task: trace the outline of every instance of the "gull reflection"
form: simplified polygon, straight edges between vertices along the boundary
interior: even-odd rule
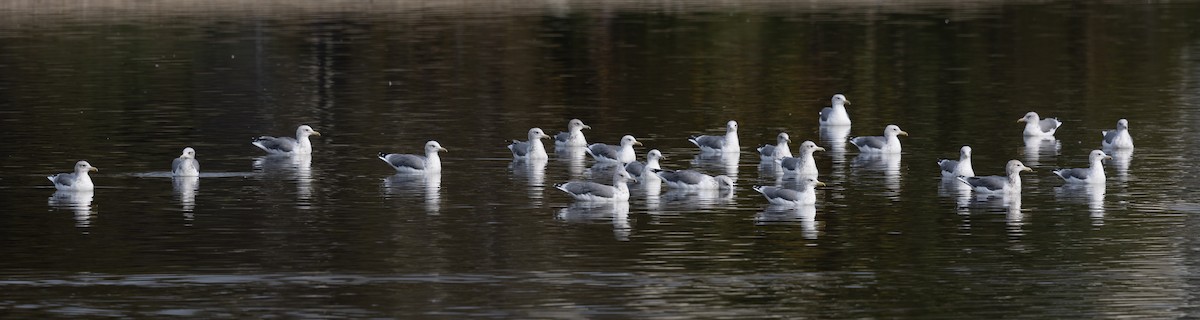
[[[194,217],[193,213],[195,205],[195,195],[198,189],[199,177],[195,176],[176,176],[172,178],[174,194],[178,197],[184,213],[185,220],[191,221]]]
[[[691,209],[709,209],[727,204],[732,201],[734,192],[729,189],[695,189],[689,190],[668,188],[668,191],[661,195],[661,199],[671,204],[672,208]]]
[[[91,206],[94,196],[94,190],[86,190],[84,191],[56,191],[48,200],[48,205],[53,208],[69,210],[73,212],[77,228],[86,228],[90,226],[90,218],[94,213]]]
[[[442,177],[440,172],[433,172],[429,173],[398,173],[384,179],[382,185],[385,194],[392,196],[399,196],[403,197],[420,194],[425,203],[425,207],[427,214],[436,215],[440,213],[441,196],[440,191]]]
[[[629,203],[625,201],[609,202],[599,202],[577,201],[567,207],[560,210],[557,215],[557,218],[564,221],[574,223],[589,223],[603,221],[611,221],[614,232],[614,237],[620,241],[628,241],[631,233],[631,227],[628,216],[629,210]]]
[[[556,161],[565,162],[571,178],[581,178],[583,177],[585,157],[585,147],[570,147],[556,146],[555,151],[556,157],[557,155]]]
[[[900,165],[901,155],[888,153],[860,153],[854,160],[853,167],[873,170],[883,172],[884,185],[890,191],[884,195],[894,197],[899,196],[900,190]]]
[[[1104,152],[1112,157],[1112,159],[1107,160],[1110,167],[1114,168],[1117,173],[1117,181],[1122,182],[1127,182],[1128,178],[1129,168],[1133,152],[1133,149],[1122,148],[1124,149],[1119,149],[1105,150]]]
[[[546,159],[527,159],[525,160],[514,160],[509,166],[514,175],[527,178],[528,192],[528,197],[532,200],[534,205],[541,206],[544,197],[545,175],[545,170],[548,160]]]
[[[1024,215],[1022,211],[1022,198],[1020,194],[1011,194],[1003,197],[1003,200],[1007,209],[1006,216],[1006,221],[1009,227],[1008,230],[1010,235],[1018,237],[1023,235]]]
[[[806,239],[817,239],[818,235],[816,228],[816,223],[815,219],[816,213],[816,206],[810,205],[791,206],[775,205],[768,205],[765,210],[756,214],[754,220],[756,225],[780,224],[799,223],[802,229],[802,236]]]
[[[942,178],[938,188],[938,196],[943,197],[953,197],[956,205],[956,209],[959,214],[968,214],[969,212],[968,208],[970,205],[971,193],[971,189],[969,186],[953,177],[948,178]]]
[[[1104,200],[1106,192],[1106,186],[1103,184],[1067,184],[1056,188],[1055,193],[1056,198],[1062,202],[1085,203],[1088,205],[1090,217],[1093,219],[1093,224],[1098,226],[1103,225],[1103,221],[1105,214]]]
[[[1035,136],[1024,136],[1024,142],[1025,164],[1028,166],[1039,166],[1039,161],[1042,156],[1056,156],[1061,148],[1061,142],[1052,136],[1043,137]]]
[[[835,166],[835,172],[840,165],[845,163],[845,159],[847,138],[850,132],[851,126],[822,126],[819,131],[821,143],[828,146],[828,152]]]
[[[694,167],[706,168],[713,172],[722,172],[732,180],[736,182],[739,168],[740,153],[702,153],[693,158],[692,163]]]
[[[311,154],[299,154],[297,155],[269,155],[255,159],[253,166],[256,170],[271,172],[276,172],[291,173],[291,178],[295,181],[297,189],[297,197],[298,205],[302,208],[307,208],[311,205],[310,201],[313,195],[313,179],[311,167],[312,162],[312,158]]]
[[[658,213],[661,209],[661,201],[660,197],[662,188],[662,180],[655,175],[651,174],[647,174],[641,179],[632,192],[637,192],[639,191],[645,195],[645,199],[646,209],[651,213]]]

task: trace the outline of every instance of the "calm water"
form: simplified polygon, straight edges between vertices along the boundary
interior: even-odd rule
[[[151,2],[0,4],[0,241],[0,307],[9,318],[97,316],[504,318],[1174,318],[1200,315],[1200,203],[1196,197],[1200,98],[1200,4],[963,3],[907,5],[728,3],[705,5],[673,2],[641,6],[568,2],[465,4],[314,4]],[[634,185],[629,206],[579,206],[551,185],[593,176],[593,161],[556,153],[544,167],[512,162],[505,144],[535,126],[555,134],[573,117],[585,120],[590,141],[612,143],[628,133],[665,155],[664,166],[736,175],[738,185],[731,194],[686,194]],[[778,175],[760,164],[751,147],[771,142],[780,130],[828,148],[816,155],[823,182],[815,211],[773,209],[750,186],[776,184]],[[1024,193],[1017,199],[976,198],[941,183],[935,160],[955,156],[963,144],[974,146],[977,174],[999,174],[1007,159],[1020,159],[1038,171],[1025,176]],[[854,147],[832,143],[816,127],[818,111],[838,91],[849,96],[854,135],[878,135],[888,123],[909,131],[900,161],[860,158]],[[1138,148],[1125,163],[1109,163],[1103,189],[1063,188],[1053,168],[1086,166],[1087,154],[1118,118],[1128,118]],[[445,146],[444,173],[431,177],[398,176],[374,156],[378,151],[415,153],[431,138]],[[253,135],[290,135],[300,123],[319,129],[311,159],[271,159],[248,143]],[[739,120],[744,151],[737,163],[700,159],[686,136],[720,133],[726,120]],[[81,158],[100,168],[92,195],[56,194],[44,175],[66,171]],[[1064,120],[1056,141],[1027,146],[1015,120],[1029,110]],[[168,165],[184,146],[196,147],[204,175],[196,180],[171,180]]]

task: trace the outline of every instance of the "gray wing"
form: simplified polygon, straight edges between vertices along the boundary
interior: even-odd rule
[[[824,122],[828,121],[832,113],[832,107],[826,107],[821,110],[820,115],[820,121]]]
[[[1106,130],[1104,131],[1103,132],[1103,142],[1106,144],[1113,144],[1115,139],[1118,135],[1117,134],[1118,130]]]
[[[1061,124],[1058,120],[1054,118],[1046,118],[1048,119],[1043,119],[1039,121],[1039,125],[1042,132],[1049,132],[1057,128]]]
[[[877,149],[883,149],[886,145],[887,139],[883,137],[879,136],[870,136],[866,137],[856,137],[850,140],[850,142],[860,148],[867,147]]]
[[[568,132],[558,132],[560,133],[556,134],[554,138],[556,142],[560,143],[564,143],[568,141],[570,138],[570,133]]]
[[[726,141],[724,136],[719,136],[704,135],[698,136],[688,139],[700,147],[705,147],[715,149],[721,149],[724,145]]]
[[[787,170],[791,170],[793,171],[798,169],[801,163],[801,158],[789,157],[781,159],[780,163],[783,168]]]
[[[688,170],[680,170],[676,171],[660,171],[658,173],[662,180],[687,184],[698,184],[702,182],[707,175],[694,171]]]
[[[76,179],[76,174],[72,173],[60,173],[50,177],[52,182],[56,185],[68,186],[72,186]]]
[[[265,150],[271,151],[272,150],[279,152],[291,152],[299,144],[294,138],[286,137],[281,137],[261,136],[254,139],[252,143],[253,144]]]
[[[764,186],[756,189],[766,197],[770,199],[783,199],[789,201],[798,201],[800,197],[799,196],[799,192],[794,190],[784,188],[768,186]]]
[[[590,145],[587,149],[588,153],[596,157],[603,157],[611,159],[618,159],[619,149],[613,146],[605,144],[599,143]]]
[[[513,141],[508,147],[512,152],[515,156],[526,156],[528,152],[529,148],[529,143],[525,141]]]
[[[626,164],[625,169],[630,174],[635,177],[641,177],[645,169],[645,164],[638,161],[635,161],[630,163]]]
[[[1083,180],[1087,179],[1090,173],[1089,169],[1085,168],[1074,168],[1072,169],[1061,169],[1052,171],[1057,175],[1064,179],[1073,178]]]
[[[611,198],[615,195],[614,187],[593,182],[579,181],[574,182],[568,182],[557,186],[558,188],[574,195],[585,195],[590,194],[598,197]]]
[[[958,165],[958,160],[953,160],[943,159],[938,162],[940,167],[943,172],[953,173],[956,169]]]
[[[960,177],[960,179],[969,185],[975,188],[982,187],[994,191],[1004,189],[1008,182],[1007,177],[995,176],[985,176],[983,177]]]
[[[764,145],[758,149],[763,156],[774,156],[775,154],[775,148],[777,148],[773,145]]]
[[[425,157],[408,154],[389,154],[384,157],[384,160],[392,166],[398,168],[406,167],[416,169],[425,169]]]
[[[171,167],[173,172],[177,172],[182,168],[189,165],[194,168],[199,169],[199,165],[197,160],[193,159],[175,158],[172,163]]]

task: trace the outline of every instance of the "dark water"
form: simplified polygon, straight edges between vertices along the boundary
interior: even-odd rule
[[[624,5],[587,3],[352,3],[310,4],[176,1],[0,4],[0,255],[0,306],[8,317],[33,318],[86,316],[544,318],[1167,318],[1197,316],[1200,290],[1197,145],[1200,101],[1200,4],[981,3],[865,4],[818,2]],[[613,143],[626,133],[668,156],[663,166],[735,174],[738,185],[731,194],[650,193],[635,184],[629,206],[583,207],[552,187],[554,183],[591,177],[593,161],[553,155],[544,168],[511,163],[505,139],[522,138],[531,126],[558,133],[572,117],[591,124],[590,141]],[[752,147],[771,142],[780,130],[831,149],[816,155],[823,182],[815,211],[772,209],[750,186],[776,184],[776,173],[760,168]],[[941,183],[935,160],[955,156],[960,145],[973,145],[977,174],[998,174],[1007,159],[1021,159],[1034,169],[1018,199],[974,198]],[[888,123],[909,131],[900,161],[861,159],[854,148],[819,139],[816,114],[838,91],[849,96],[854,135],[878,135]],[[1101,189],[1063,188],[1051,169],[1080,166],[1118,118],[1128,118],[1137,147],[1125,169],[1111,162]],[[253,135],[290,135],[300,123],[321,131],[310,159],[266,159],[248,142]],[[428,139],[446,146],[441,176],[398,176],[374,156],[378,151],[416,153]],[[739,121],[744,152],[736,164],[699,159],[687,135],[719,133],[730,118]],[[94,194],[56,194],[44,175],[66,171],[81,158],[99,167]],[[1064,121],[1055,141],[1026,148],[1017,119],[1029,110]],[[193,181],[169,179],[169,163],[186,145],[196,148],[205,175]]]

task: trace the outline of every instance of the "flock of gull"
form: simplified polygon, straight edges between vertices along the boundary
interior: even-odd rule
[[[611,185],[595,181],[573,181],[556,184],[555,187],[579,202],[626,203],[631,195],[627,183],[653,180],[666,184],[668,188],[684,190],[733,190],[734,180],[724,175],[713,176],[691,169],[670,170],[661,168],[660,160],[666,157],[657,149],[647,151],[645,162],[637,161],[634,146],[643,145],[633,135],[624,135],[618,144],[588,143],[582,130],[592,128],[578,119],[568,121],[567,130],[552,137],[539,128],[530,128],[525,141],[513,141],[508,147],[515,161],[545,161],[549,157],[543,139],[553,139],[556,150],[567,149],[580,150],[590,156],[600,165],[613,167]],[[803,141],[794,155],[789,148],[790,135],[781,132],[774,143],[757,148],[763,163],[774,165],[786,175],[797,179],[796,186],[753,186],[771,205],[794,206],[813,205],[816,201],[815,188],[825,184],[817,179],[819,175],[813,152],[826,150],[812,141]],[[1004,175],[976,176],[972,164],[970,146],[962,146],[958,160],[944,159],[938,161],[943,179],[957,181],[974,192],[982,194],[1019,194],[1021,187],[1021,172],[1034,171],[1018,160],[1007,161]],[[1088,168],[1057,169],[1052,172],[1069,184],[1103,184],[1106,180],[1101,160],[1112,159],[1104,150],[1131,150],[1133,146],[1126,119],[1120,119],[1115,129],[1102,132],[1101,149],[1090,151]],[[441,171],[439,152],[448,151],[435,140],[425,143],[424,155],[412,154],[379,153],[377,157],[400,173],[437,173]],[[312,154],[312,145],[308,137],[321,135],[307,124],[297,127],[295,138],[264,136],[254,138],[251,143],[271,155],[291,156]],[[738,137],[738,123],[732,120],[727,122],[725,135],[694,135],[687,140],[696,145],[702,155],[718,157],[731,154],[735,158],[742,150]],[[895,124],[884,127],[883,136],[864,136],[845,139],[863,154],[890,155],[902,153],[900,137],[909,135]],[[58,191],[90,191],[95,187],[88,173],[98,170],[86,161],[77,161],[73,172],[53,175],[48,177]],[[831,105],[820,112],[819,125],[823,128],[849,128],[851,121],[845,105],[851,104],[843,94],[835,94],[831,100]],[[1041,119],[1036,112],[1030,112],[1016,121],[1025,123],[1024,136],[1028,139],[1051,139],[1062,123],[1054,118]],[[179,177],[198,177],[200,166],[193,148],[187,146],[171,165],[171,175]]]

